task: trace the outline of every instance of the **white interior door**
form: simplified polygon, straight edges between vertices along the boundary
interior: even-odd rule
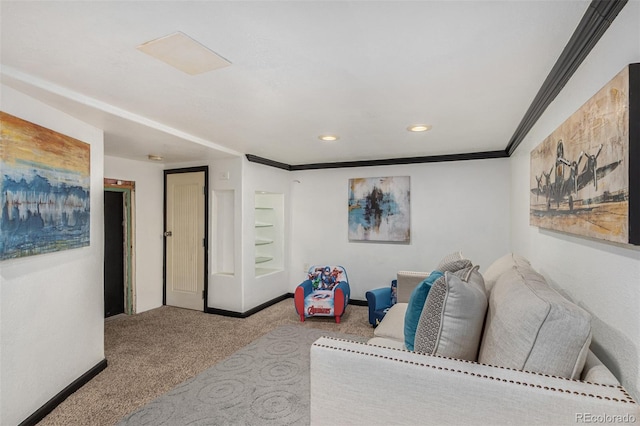
[[[205,238],[204,231],[205,211],[204,200],[204,172],[192,172],[167,174],[166,197],[166,211],[167,217],[165,233],[166,247],[166,304],[179,307],[197,310],[204,310],[204,250]]]

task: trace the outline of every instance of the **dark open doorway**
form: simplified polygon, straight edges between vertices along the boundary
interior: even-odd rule
[[[125,312],[125,244],[124,221],[124,204],[123,193],[118,192],[104,191],[104,297],[104,314],[106,318]]]
[[[104,183],[104,308],[105,318],[120,314],[135,314],[135,240],[134,236],[135,210],[135,182],[115,179],[105,178]]]

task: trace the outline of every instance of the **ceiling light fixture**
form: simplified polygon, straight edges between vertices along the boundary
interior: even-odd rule
[[[156,39],[147,42],[137,46],[137,49],[178,69],[190,75],[195,75],[221,68],[231,65],[231,63],[208,48],[181,32],[177,32],[172,34]]]
[[[408,131],[415,132],[424,132],[429,130],[433,127],[431,125],[423,124],[416,124],[408,127],[407,128]]]
[[[149,160],[156,161],[162,161],[163,159],[163,157],[159,155],[151,154],[149,154],[148,157]]]
[[[329,141],[329,142],[338,140],[339,138],[337,135],[327,134],[323,135],[320,135],[318,138],[323,141]]]

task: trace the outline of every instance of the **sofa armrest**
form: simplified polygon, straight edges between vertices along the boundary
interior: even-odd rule
[[[373,311],[383,309],[391,306],[391,287],[384,287],[371,290],[366,292],[365,295],[370,311],[373,310]]]
[[[346,307],[350,299],[350,287],[347,281],[341,281],[333,288],[334,296],[334,312],[337,319],[343,314]]]
[[[349,302],[350,296],[350,287],[347,281],[341,281],[335,286],[333,290],[341,289],[343,292],[345,296],[345,304]]]
[[[581,376],[581,380],[588,382],[613,385],[620,385],[617,379],[603,363],[589,350]]]
[[[371,290],[366,292],[365,295],[367,302],[369,323],[375,327],[381,316],[383,316],[383,312],[376,315],[376,311],[381,311],[390,307],[391,305],[391,287],[384,287]]]
[[[304,303],[305,299],[313,290],[313,285],[311,280],[306,280],[297,286],[294,293],[294,305],[296,309],[297,314],[300,316],[301,320],[304,320]]]
[[[301,290],[304,297],[308,296],[309,294],[313,292],[313,284],[311,280],[306,280],[298,285],[296,289],[296,290],[300,289]]]
[[[621,386],[602,385],[446,358],[338,339],[322,337],[311,346],[311,371],[310,404],[311,424],[434,424],[438,425],[479,424],[511,425],[516,424],[574,424],[588,421],[588,416],[623,416],[627,419],[640,419],[640,408]]]

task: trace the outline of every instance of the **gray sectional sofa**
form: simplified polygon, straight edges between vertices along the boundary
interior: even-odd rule
[[[422,425],[481,425],[613,423],[640,424],[640,408],[615,377],[589,349],[591,341],[590,314],[552,290],[524,257],[508,254],[495,262],[481,275],[476,268],[447,271],[434,277],[416,327],[415,340],[407,341],[405,318],[410,322],[407,310],[416,309],[412,288],[430,274],[398,273],[398,300],[375,330],[375,337],[366,343],[322,337],[311,348],[311,424]],[[415,343],[415,351],[405,349]]]

